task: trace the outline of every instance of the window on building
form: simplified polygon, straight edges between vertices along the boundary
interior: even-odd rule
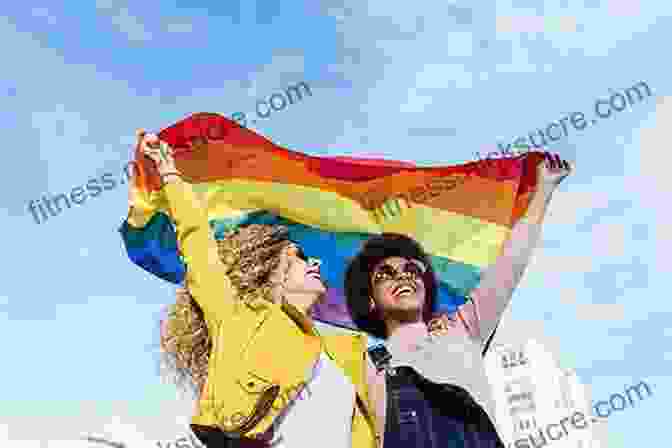
[[[518,366],[525,365],[528,363],[525,353],[521,350],[516,352],[516,351],[501,355],[502,368],[507,369]]]
[[[519,354],[519,365],[524,365],[528,363],[528,361],[523,351],[520,351]]]
[[[502,364],[502,368],[504,369],[508,369],[509,368],[509,364],[508,359],[506,355],[502,355],[501,360]]]
[[[532,394],[529,392],[523,392],[521,393],[513,394],[509,396],[508,401],[509,405],[510,404],[514,402],[525,400],[530,400],[530,402],[533,398]]]

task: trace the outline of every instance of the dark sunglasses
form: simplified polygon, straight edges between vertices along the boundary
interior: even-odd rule
[[[411,259],[406,262],[400,272],[397,268],[385,263],[378,267],[374,272],[372,276],[373,283],[376,284],[384,281],[398,279],[402,279],[408,276],[414,280],[418,279],[422,279],[427,270],[426,266],[422,263],[420,261]]]

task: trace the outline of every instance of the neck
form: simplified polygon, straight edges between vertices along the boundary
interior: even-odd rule
[[[286,293],[285,296],[285,301],[293,306],[298,310],[305,314],[307,314],[311,307],[316,303],[317,303],[320,297],[314,293]]]
[[[386,323],[388,330],[388,342],[404,349],[409,349],[416,344],[418,340],[427,336],[428,332],[427,326],[421,319],[420,321],[411,323],[387,322]]]

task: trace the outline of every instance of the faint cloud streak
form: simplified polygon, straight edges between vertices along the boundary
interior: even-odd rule
[[[535,33],[558,32],[571,33],[577,31],[577,22],[575,17],[569,16],[552,17],[546,16],[503,16],[501,15],[496,17],[496,31],[499,33]]]

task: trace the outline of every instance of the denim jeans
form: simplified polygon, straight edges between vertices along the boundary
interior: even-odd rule
[[[404,366],[390,369],[386,375],[387,397],[387,407],[384,440],[384,448],[504,448],[489,417],[465,389],[455,386],[432,383],[415,372],[412,368]]]

